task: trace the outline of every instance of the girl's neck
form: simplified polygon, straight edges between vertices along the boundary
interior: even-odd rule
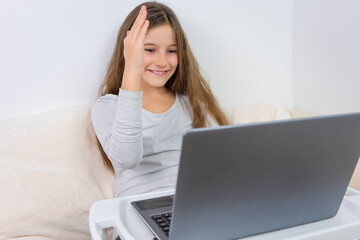
[[[175,102],[176,98],[176,94],[169,91],[169,90],[165,88],[158,91],[150,91],[143,89],[142,105],[143,109],[153,113],[163,113],[169,110]]]
[[[163,87],[161,88],[141,88],[142,93],[143,91],[143,96],[152,97],[160,97],[166,95],[168,95],[170,91],[167,88]]]
[[[176,98],[176,94],[172,92],[164,86],[162,87],[155,87],[150,85],[143,81],[140,82],[141,91],[143,92],[142,97],[142,107],[146,110],[153,113],[163,113],[169,110],[175,102]]]
[[[166,86],[160,87],[156,87],[152,86],[141,80],[140,83],[140,88],[142,92],[143,90],[143,94],[150,95],[159,95],[166,94],[168,91],[168,89],[164,87]]]

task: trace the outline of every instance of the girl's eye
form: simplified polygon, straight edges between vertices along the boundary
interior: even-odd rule
[[[146,48],[145,51],[153,53],[154,52],[156,51],[154,49]]]
[[[178,51],[174,50],[170,50],[167,52],[172,53],[176,53]]]

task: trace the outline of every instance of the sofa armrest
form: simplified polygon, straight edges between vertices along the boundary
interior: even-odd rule
[[[113,197],[112,187],[114,176],[102,163],[100,152],[97,147],[94,133],[87,128],[91,123],[87,119],[90,106],[74,106],[47,112],[39,114],[0,121],[0,186],[1,190],[0,209],[0,239],[12,239],[21,236],[21,239],[40,239],[44,240],[57,239],[71,239],[86,240],[90,239],[88,220],[89,211],[92,203],[99,200]]]
[[[350,187],[354,188],[355,189],[360,190],[360,157],[359,160],[354,172],[354,173],[350,182]]]
[[[319,116],[319,114],[312,112],[305,111],[301,110],[290,110],[288,111],[292,119],[301,118],[305,118],[310,117]]]

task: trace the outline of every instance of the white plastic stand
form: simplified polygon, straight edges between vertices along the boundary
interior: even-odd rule
[[[338,213],[335,217],[325,220],[299,226],[288,228],[267,233],[244,238],[241,240],[360,240],[360,191],[349,188],[345,196]],[[151,232],[134,211],[130,205],[131,202],[136,200],[174,194],[174,190],[143,194],[139,195],[98,201],[91,206],[89,220],[90,230],[93,240],[106,240],[107,228],[114,227],[114,231],[116,231],[122,240],[152,240],[154,236]]]

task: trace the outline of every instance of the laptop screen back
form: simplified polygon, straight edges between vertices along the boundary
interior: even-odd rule
[[[184,136],[170,234],[170,240],[187,239],[233,239],[329,218],[336,215],[360,154],[360,114],[347,114],[338,116],[322,117],[276,122],[191,130]]]

